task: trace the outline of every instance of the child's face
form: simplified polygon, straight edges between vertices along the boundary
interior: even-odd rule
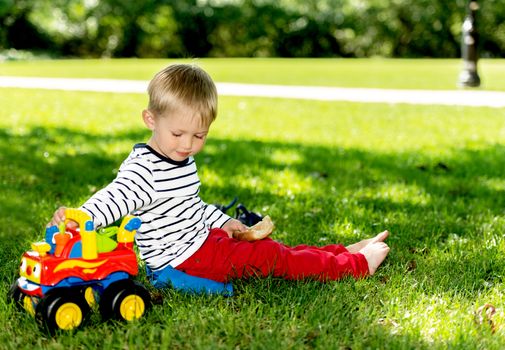
[[[156,116],[146,117],[144,114],[144,120],[146,124],[153,132],[149,145],[162,154],[175,161],[182,161],[199,152],[204,146],[209,129],[209,126],[201,125],[200,119],[192,115],[192,111],[188,109],[184,109],[167,116]]]

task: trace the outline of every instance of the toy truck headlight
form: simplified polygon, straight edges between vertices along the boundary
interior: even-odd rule
[[[41,271],[41,265],[38,263],[33,266],[32,274],[33,272],[33,277],[36,279],[40,279]]]
[[[20,268],[20,272],[21,274],[25,274],[26,272],[27,266],[27,262],[26,258],[22,258]]]

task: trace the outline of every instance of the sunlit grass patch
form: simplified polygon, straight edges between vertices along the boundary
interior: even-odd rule
[[[396,205],[407,204],[419,206],[425,206],[429,204],[430,200],[430,195],[421,187],[414,184],[409,185],[400,183],[392,183],[386,182],[372,189],[368,188],[363,189],[354,193],[356,197],[372,198],[378,201],[390,202],[391,204]]]
[[[276,226],[271,237],[287,244],[351,244],[388,228],[391,253],[374,277],[356,281],[350,278],[338,282],[292,281],[270,278],[234,282],[236,295],[231,298],[186,295],[169,289],[162,292],[163,300],[142,321],[132,324],[104,324],[97,315],[84,330],[52,339],[37,331],[34,320],[0,300],[3,345],[7,348],[206,348],[429,349],[501,349],[505,341],[504,289],[505,265],[505,185],[503,167],[505,160],[505,109],[349,103],[258,98],[220,97],[219,116],[212,127],[206,147],[196,158],[202,183],[201,196],[209,203],[226,204],[236,197],[250,209],[271,216]],[[139,116],[147,101],[144,96],[130,95],[2,89],[0,100],[4,117],[0,119],[0,223],[3,295],[17,274],[18,259],[30,242],[41,239],[46,222],[59,205],[75,206],[113,179],[121,162],[135,144],[150,137]],[[475,313],[486,303],[495,307],[492,323],[475,321]]]
[[[457,89],[458,77],[462,67],[462,61],[458,59],[380,59],[307,58],[303,59],[283,58],[227,58],[213,59],[190,58],[188,59],[142,59],[88,60],[71,59],[54,61],[50,60],[9,61],[0,63],[0,75],[101,78],[148,80],[158,71],[170,63],[178,62],[195,63],[207,70],[217,82],[235,82],[267,84],[302,85],[410,89]],[[491,59],[480,59],[479,68],[483,89],[498,90],[505,90],[505,64],[503,60]]]

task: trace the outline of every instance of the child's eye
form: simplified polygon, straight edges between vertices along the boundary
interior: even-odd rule
[[[173,136],[175,137],[179,137],[183,134],[172,133]]]
[[[198,139],[204,139],[205,137],[205,135],[193,135]]]

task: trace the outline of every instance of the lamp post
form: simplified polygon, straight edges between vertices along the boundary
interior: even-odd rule
[[[477,51],[478,35],[476,24],[476,11],[480,8],[476,0],[470,0],[468,3],[467,14],[463,23],[462,28],[461,53],[463,60],[463,69],[459,76],[459,85],[463,87],[479,87],[481,82],[477,71],[477,65],[478,55]]]

